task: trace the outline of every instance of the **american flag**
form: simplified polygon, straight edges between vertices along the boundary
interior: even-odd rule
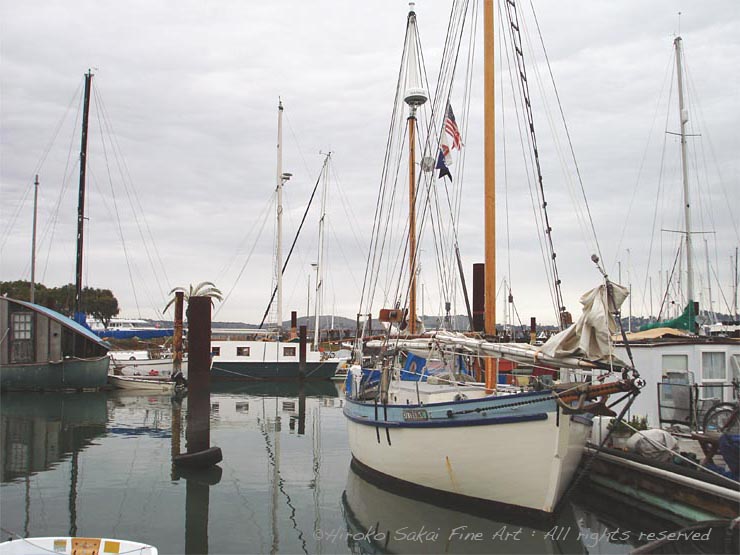
[[[439,174],[439,178],[446,176],[452,179],[451,173],[448,167],[452,162],[450,155],[452,149],[460,150],[462,146],[461,136],[450,104],[448,104],[444,122],[444,133],[440,145],[440,150],[438,156],[437,162],[435,167],[440,170]]]
[[[448,104],[444,125],[445,132],[452,138],[452,143],[449,148],[459,150],[462,146],[461,136],[450,104]]]

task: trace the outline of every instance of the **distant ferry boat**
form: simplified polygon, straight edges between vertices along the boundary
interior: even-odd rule
[[[141,319],[112,318],[106,327],[101,321],[94,319],[87,319],[87,326],[97,335],[101,337],[117,339],[127,339],[135,337],[142,339],[148,339],[173,336],[174,329],[170,327],[164,328],[153,324],[149,321]]]
[[[212,333],[211,348],[212,359],[211,378],[217,380],[295,380],[299,378],[299,343],[291,341],[276,341],[267,331],[254,329],[213,329]],[[305,380],[331,379],[336,371],[339,359],[333,358],[331,354],[312,350],[307,344]]]

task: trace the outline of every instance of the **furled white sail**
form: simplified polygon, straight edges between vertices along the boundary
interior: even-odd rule
[[[603,284],[581,295],[580,302],[583,308],[582,314],[576,322],[561,332],[549,338],[547,342],[539,349],[541,353],[554,358],[574,357],[583,358],[593,361],[616,362],[613,356],[610,341],[611,335],[618,331],[617,323],[610,313],[607,286]],[[618,310],[629,294],[629,290],[623,286],[612,283],[613,302]]]

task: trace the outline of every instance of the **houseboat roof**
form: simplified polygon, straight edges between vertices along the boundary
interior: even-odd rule
[[[32,310],[40,313],[81,335],[94,342],[108,349],[110,344],[104,341],[89,329],[81,325],[77,322],[59,313],[44,306],[11,298],[3,297],[6,300],[23,306]]]

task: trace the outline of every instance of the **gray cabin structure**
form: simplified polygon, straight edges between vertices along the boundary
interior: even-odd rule
[[[43,306],[0,296],[0,390],[49,390],[72,389],[96,389],[106,385],[109,365],[109,345],[87,328],[59,313]]]

